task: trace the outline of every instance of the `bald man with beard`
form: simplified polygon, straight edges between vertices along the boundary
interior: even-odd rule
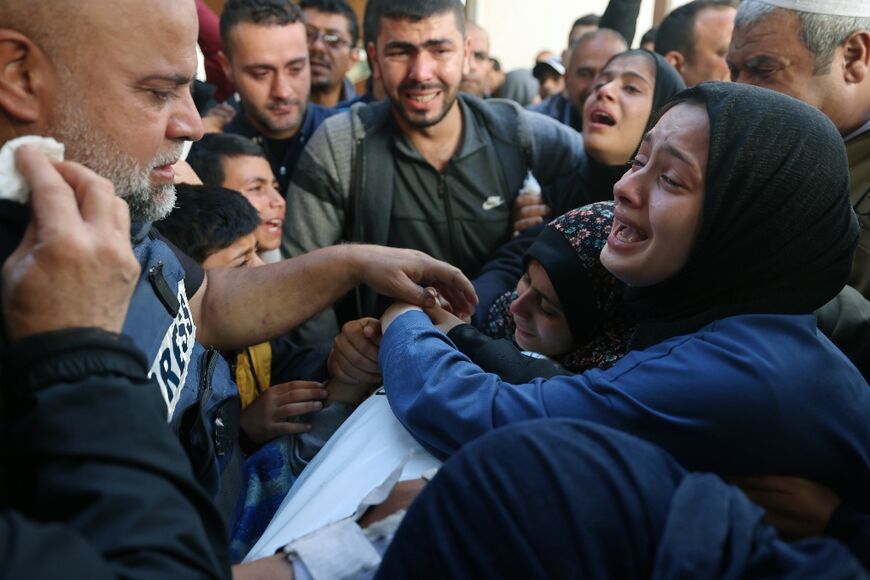
[[[22,134],[51,136],[65,143],[67,156],[107,178],[116,193],[130,205],[131,243],[142,270],[122,331],[144,352],[153,388],[162,394],[165,418],[187,447],[188,455],[199,480],[226,515],[233,512],[238,497],[221,495],[228,488],[225,468],[237,459],[237,433],[224,419],[232,416],[235,386],[221,377],[227,366],[217,354],[208,354],[202,343],[224,351],[242,348],[286,333],[363,282],[383,294],[420,304],[435,300],[419,283],[436,283],[450,293],[460,309],[469,312],[475,298],[470,283],[458,270],[418,252],[362,245],[329,247],[277,264],[246,271],[216,270],[205,274],[184,255],[167,245],[150,224],[169,213],[175,204],[173,164],[179,160],[184,142],[201,138],[203,129],[189,91],[196,69],[197,18],[194,0],[90,0],[84,3],[73,0],[34,3],[28,0],[0,0],[0,145]],[[85,505],[66,505],[56,516],[61,524],[76,518],[124,518],[115,505],[105,513],[91,514]],[[5,212],[7,246],[14,227],[22,232],[28,219],[26,212]],[[186,409],[202,409],[207,416],[204,428],[183,421]],[[200,379],[205,376],[212,396],[200,401]],[[186,428],[207,429],[207,436],[192,440]],[[210,409],[214,400],[228,403],[226,408]],[[3,247],[4,260],[13,248]],[[62,250],[55,259],[65,260]]]

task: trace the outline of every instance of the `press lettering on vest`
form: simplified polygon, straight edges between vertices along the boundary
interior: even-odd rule
[[[153,377],[157,382],[159,386],[168,410],[168,420],[171,420],[177,404],[180,392],[184,385],[195,342],[196,328],[194,324],[187,299],[184,282],[180,281],[178,287],[178,300],[180,307],[175,319],[164,337],[149,373],[149,377]]]

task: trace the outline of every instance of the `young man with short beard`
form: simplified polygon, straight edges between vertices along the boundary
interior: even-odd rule
[[[223,59],[225,72],[235,85],[240,99],[240,113],[223,128],[225,133],[238,134],[253,139],[263,147],[280,187],[279,191],[284,195],[303,149],[319,125],[337,111],[308,102],[311,85],[308,33],[300,7],[289,0],[229,0],[221,13],[221,33],[224,50]]]
[[[357,108],[327,120],[303,152],[288,194],[282,251],[292,256],[347,240],[418,249],[458,266],[467,275],[474,275],[498,246],[510,238],[512,230],[511,205],[530,169],[542,184],[571,171],[583,154],[580,136],[552,120],[526,112],[513,102],[494,100],[484,101],[459,92],[463,74],[468,71],[471,48],[466,36],[463,7],[459,0],[373,0],[367,8],[376,18],[376,41],[367,45],[375,79],[384,83],[387,101]],[[366,293],[341,319],[378,315],[377,297]]]

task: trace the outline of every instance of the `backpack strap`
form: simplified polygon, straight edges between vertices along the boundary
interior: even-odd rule
[[[346,220],[345,239],[350,242],[386,245],[388,241],[394,182],[394,166],[390,131],[386,130],[391,110],[389,102],[354,107],[351,114],[359,116],[360,126],[354,125],[354,146],[348,205],[349,216]],[[345,321],[364,316],[377,316],[377,294],[365,287],[358,287],[335,308],[340,325]]]
[[[388,101],[360,108],[357,113],[361,122],[362,128],[359,135],[355,135],[355,145],[350,199],[353,215],[352,223],[351,241],[385,245],[389,238],[389,228],[392,204],[394,180],[394,164],[391,131],[387,129],[390,119],[391,107]]]

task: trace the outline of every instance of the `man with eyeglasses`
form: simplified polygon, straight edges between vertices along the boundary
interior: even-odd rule
[[[299,5],[302,10],[307,28],[308,36],[311,76],[310,102],[327,107],[334,107],[357,96],[353,85],[346,77],[347,73],[356,63],[358,59],[359,24],[355,11],[343,0],[302,0]]]
[[[290,0],[228,0],[221,15],[221,36],[224,49],[223,64],[226,72],[237,88],[241,109],[234,119],[224,127],[224,132],[242,135],[251,138],[262,146],[278,181],[282,195],[286,193],[297,162],[306,143],[323,121],[337,111],[308,102],[312,76],[309,61],[308,31],[300,8]]]

